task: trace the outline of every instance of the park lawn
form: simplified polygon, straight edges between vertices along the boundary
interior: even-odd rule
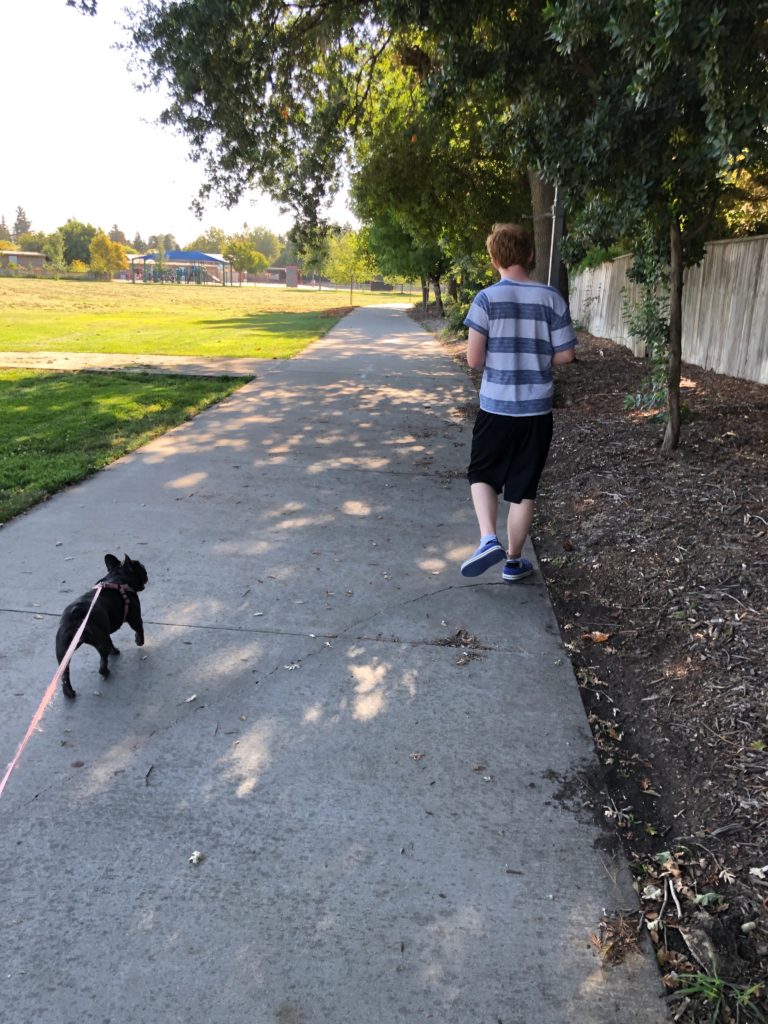
[[[120,282],[82,282],[4,278],[0,280],[0,351],[53,351],[215,357],[290,358],[327,333],[349,309],[349,291],[310,291],[269,287],[231,287],[183,285],[149,285]],[[358,292],[354,294],[354,304],[404,300],[402,295]]]
[[[244,378],[185,377],[153,374],[76,372],[72,374],[23,370],[0,371],[0,523],[5,522],[57,491],[84,478],[220,400],[244,384]]]

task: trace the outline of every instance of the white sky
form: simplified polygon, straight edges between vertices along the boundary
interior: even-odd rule
[[[145,242],[150,234],[172,233],[182,247],[212,225],[231,233],[241,230],[244,222],[283,233],[289,229],[293,219],[267,197],[255,192],[230,211],[210,202],[200,222],[188,208],[202,181],[203,169],[189,160],[186,140],[152,123],[164,106],[162,94],[136,91],[126,65],[128,55],[110,47],[124,38],[122,10],[131,0],[99,0],[99,13],[94,17],[84,16],[61,0],[0,0],[0,38],[2,42],[0,118],[0,212],[12,230],[18,205],[23,207],[35,231],[51,232],[72,217],[108,231],[116,223],[130,242],[138,230]],[[342,198],[331,208],[335,220],[353,222]]]

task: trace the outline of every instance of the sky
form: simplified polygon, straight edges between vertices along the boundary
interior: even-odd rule
[[[0,214],[12,230],[18,205],[24,208],[34,231],[52,232],[71,217],[109,232],[116,223],[130,242],[138,231],[145,241],[150,235],[172,233],[180,245],[187,244],[211,225],[235,234],[246,224],[266,227],[280,234],[290,229],[293,219],[262,193],[251,193],[230,211],[210,201],[200,222],[189,208],[202,182],[203,168],[189,161],[187,140],[154,123],[164,106],[164,93],[136,91],[133,74],[127,70],[128,55],[111,47],[126,37],[120,26],[127,0],[99,0],[99,14],[90,18],[67,6],[65,0],[2,0],[0,7],[0,37],[3,41],[2,98],[0,105]],[[341,197],[330,210],[335,221],[354,221]]]

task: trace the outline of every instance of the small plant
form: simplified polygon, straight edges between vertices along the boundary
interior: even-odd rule
[[[757,1000],[763,1001],[765,986],[761,983],[744,987],[722,980],[714,968],[712,974],[700,973],[685,975],[685,985],[675,992],[676,999],[688,997],[702,1000],[710,1004],[712,1008],[711,1024],[733,1020],[735,1011],[735,1019],[750,1024],[766,1024],[768,1018],[758,1004]]]

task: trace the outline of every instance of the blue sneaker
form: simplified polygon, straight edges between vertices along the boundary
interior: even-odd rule
[[[479,576],[492,566],[503,560],[506,553],[496,537],[480,546],[471,557],[464,562],[461,567],[461,574],[466,577],[472,577]]]
[[[515,582],[533,574],[534,570],[532,563],[523,557],[506,561],[502,571],[502,581],[511,583]]]

